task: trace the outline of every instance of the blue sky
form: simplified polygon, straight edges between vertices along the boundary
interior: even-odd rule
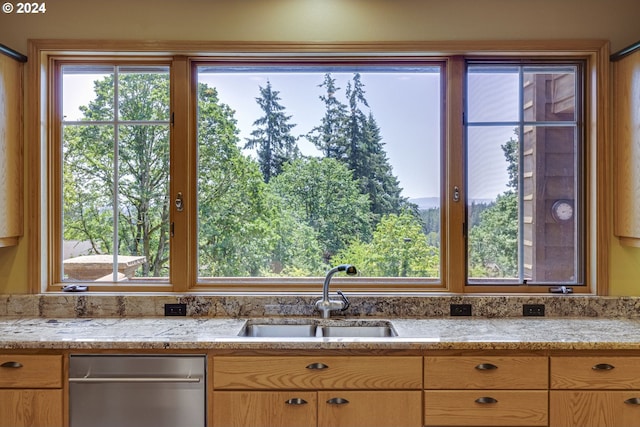
[[[380,128],[385,149],[394,173],[399,178],[404,197],[435,197],[439,196],[440,176],[439,168],[440,120],[440,77],[434,73],[361,73],[361,79],[370,109]],[[280,104],[286,108],[286,113],[292,116],[290,122],[298,125],[291,131],[295,135],[303,135],[319,124],[324,114],[324,103],[318,98],[325,93],[325,88],[318,87],[324,80],[324,72],[290,73],[216,73],[199,73],[199,81],[217,88],[221,101],[235,109],[243,143],[253,129],[253,122],[264,114],[256,102],[260,86],[265,87],[269,79],[274,90],[279,92]],[[336,95],[341,102],[346,103],[345,92],[348,82],[353,76],[353,72],[343,73],[332,72],[340,89]],[[297,141],[304,155],[318,155],[316,148],[304,138]]]
[[[379,126],[388,158],[403,190],[403,196],[410,198],[438,197],[440,185],[441,97],[441,80],[437,72],[361,72],[361,78],[370,109]],[[260,86],[266,86],[268,79],[281,98],[280,102],[296,127],[291,131],[295,135],[303,135],[319,124],[324,114],[324,104],[318,97],[324,94],[324,88],[318,87],[324,80],[324,71],[267,73],[245,72],[206,72],[203,67],[198,80],[217,88],[221,101],[233,108],[240,130],[241,145],[253,130],[253,122],[264,114],[256,102]],[[478,128],[470,132],[471,142],[478,140],[480,144],[470,144],[468,155],[470,167],[468,183],[469,199],[492,199],[505,189],[506,167],[500,146],[512,136],[513,127]],[[513,80],[514,90],[504,91],[505,75],[489,76],[484,74],[480,83],[470,82],[470,98],[481,102],[484,108],[479,109],[470,104],[470,115],[476,120],[491,120],[517,111],[517,80]],[[80,119],[79,106],[88,104],[93,97],[93,82],[104,76],[93,74],[73,74],[65,76],[63,113],[68,121]],[[340,89],[336,96],[346,104],[345,89],[354,72],[334,72],[331,73]],[[303,153],[309,155],[318,154],[314,146],[303,137],[297,142]],[[486,169],[487,164],[497,166]],[[484,165],[474,169],[473,165]]]

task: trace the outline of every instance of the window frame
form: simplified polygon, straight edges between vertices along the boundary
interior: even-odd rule
[[[349,292],[389,293],[405,295],[439,292],[474,294],[548,293],[550,286],[467,285],[465,268],[450,268],[450,259],[466,260],[466,246],[463,236],[463,225],[466,214],[464,203],[453,203],[454,186],[464,193],[463,161],[463,108],[465,61],[471,58],[572,58],[585,60],[584,98],[585,102],[585,209],[584,216],[587,232],[585,238],[585,286],[575,289],[576,293],[607,294],[611,199],[607,190],[611,179],[608,120],[609,91],[608,41],[581,41],[415,42],[351,43],[251,43],[96,41],[70,40],[29,40],[29,69],[27,143],[28,174],[29,272],[29,288],[32,293],[61,290],[62,283],[55,283],[56,269],[54,259],[62,259],[51,234],[58,230],[60,189],[56,188],[49,166],[56,160],[56,150],[49,149],[55,140],[60,111],[48,105],[57,83],[54,74],[56,60],[62,59],[118,61],[169,61],[171,72],[171,108],[174,115],[171,130],[171,172],[170,193],[173,201],[178,190],[182,192],[188,206],[195,206],[195,186],[190,188],[189,182],[196,182],[195,157],[195,133],[195,63],[213,58],[230,61],[249,56],[268,59],[295,55],[312,58],[316,56],[403,58],[438,60],[444,62],[443,91],[445,106],[443,114],[443,173],[441,193],[442,286],[425,286],[422,279],[396,279],[392,285],[386,278],[335,279]],[[318,278],[225,278],[223,283],[204,286],[197,282],[195,259],[189,256],[190,245],[195,248],[195,209],[186,209],[186,215],[172,214],[171,220],[177,233],[185,233],[185,239],[171,239],[169,284],[127,285],[91,283],[91,291],[132,292],[173,292],[270,293],[285,294],[317,291]],[[176,164],[187,165],[184,174],[173,174]]]
[[[60,89],[62,88],[63,68],[69,66],[78,66],[89,65],[93,67],[108,67],[114,69],[114,78],[122,73],[116,68],[125,68],[130,65],[154,68],[159,67],[170,67],[171,62],[166,60],[150,61],[146,59],[142,61],[138,59],[110,61],[90,61],[74,58],[69,60],[65,58],[61,59],[55,59],[54,80],[60,83],[56,86],[58,90],[52,101],[52,111],[55,118],[52,128],[55,136],[54,144],[61,149],[52,150],[52,165],[61,165],[62,143],[62,127],[67,126],[81,126],[85,123],[80,120],[66,121],[63,116],[63,98]],[[52,208],[50,215],[62,230],[63,226],[62,185],[62,166],[58,166],[57,171],[54,166],[49,174],[53,189],[58,189],[60,195],[51,200]],[[111,126],[115,129],[120,126],[131,126],[129,121],[121,119],[117,111],[119,98],[114,97],[114,117],[110,120],[92,124],[91,126]],[[49,235],[55,250],[60,251],[63,246],[62,233],[54,232]],[[146,125],[151,124],[157,126],[166,126],[170,132],[171,126],[171,115],[169,110],[169,117],[165,120],[149,121]],[[52,261],[52,277],[61,277],[63,273],[61,263]],[[165,280],[158,280],[156,284],[164,288],[169,280],[168,276]],[[148,287],[143,283],[137,282],[136,286]],[[114,225],[118,228],[118,222],[114,216]],[[63,257],[56,255],[56,260]],[[136,123],[132,126],[140,125],[140,123]],[[114,200],[114,205],[118,204]]]
[[[497,278],[492,285],[491,280],[481,277],[472,279],[468,277],[467,286],[471,287],[493,285],[500,282],[509,284],[511,286],[569,287],[575,290],[585,286],[584,240],[581,236],[585,235],[584,213],[585,179],[584,154],[587,146],[584,134],[584,97],[585,87],[584,83],[585,65],[584,60],[567,58],[561,59],[510,59],[492,60],[480,59],[466,60],[467,76],[470,68],[476,69],[498,67],[518,69],[520,84],[518,119],[509,120],[471,120],[466,113],[465,122],[465,149],[469,149],[469,132],[473,129],[479,129],[484,127],[515,126],[518,130],[520,135],[524,135],[524,128],[529,127],[549,128],[558,127],[575,127],[574,139],[579,145],[574,156],[575,170],[577,177],[575,181],[575,220],[573,229],[575,240],[574,266],[576,267],[576,284],[568,283],[540,282],[524,279],[522,283],[515,282],[513,278]],[[527,73],[527,69],[552,69],[556,66],[576,69],[575,85],[576,91],[575,112],[572,121],[525,119],[525,89],[522,85],[523,75]],[[519,211],[519,238],[518,247],[519,269],[524,267],[522,258],[524,247],[523,238],[523,213]],[[518,205],[522,211],[523,193],[518,189]],[[524,176],[520,172],[519,179],[519,189],[523,184]],[[523,167],[523,159],[520,158],[519,169]],[[469,109],[468,99],[464,106]],[[540,211],[536,210],[533,215],[539,215]]]

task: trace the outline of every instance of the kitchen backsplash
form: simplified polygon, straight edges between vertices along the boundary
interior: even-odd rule
[[[152,295],[136,294],[124,295],[102,294],[60,294],[23,295],[17,294],[0,296],[0,316],[15,316],[57,318],[80,317],[143,317],[164,316],[164,304],[185,303],[187,316],[224,317],[320,316],[313,306],[320,295],[300,296],[284,296],[262,295],[255,296],[239,295],[230,296],[193,294],[173,295]],[[545,317],[611,317],[640,318],[640,297],[604,297],[571,295],[567,296],[455,296],[445,295],[405,296],[380,296],[350,295],[351,306],[346,312],[332,312],[332,317],[372,317],[407,318],[450,317],[450,304],[471,304],[472,316],[489,317],[523,317],[523,305],[544,304]]]

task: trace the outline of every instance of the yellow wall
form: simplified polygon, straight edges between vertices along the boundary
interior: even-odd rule
[[[610,39],[612,52],[639,41],[640,35],[637,19],[640,14],[640,1],[636,0],[231,0],[121,0],[99,1],[73,0],[48,0],[46,13],[39,15],[0,14],[0,43],[26,54],[28,39],[129,39],[154,40],[309,41],[483,40],[580,39]],[[611,278],[610,293],[616,295],[640,295],[640,287],[633,282],[640,276],[640,249],[622,248],[612,235]],[[0,293],[19,293],[27,291],[26,269],[27,249],[24,238],[18,248],[0,248]]]

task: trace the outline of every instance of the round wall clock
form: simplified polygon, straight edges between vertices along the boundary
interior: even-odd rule
[[[574,214],[574,209],[572,201],[564,199],[562,199],[554,202],[551,208],[551,212],[553,219],[557,222],[563,222],[568,221],[572,219]]]

